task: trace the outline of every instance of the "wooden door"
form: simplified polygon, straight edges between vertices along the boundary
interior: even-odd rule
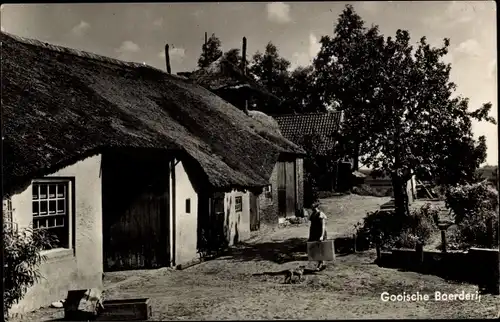
[[[259,207],[258,196],[253,193],[250,193],[250,231],[256,231],[260,229],[260,218]]]
[[[286,186],[286,216],[288,217],[295,216],[296,200],[296,179],[295,166],[295,162],[285,162]]]
[[[104,267],[105,271],[153,268],[169,265],[169,222],[168,218],[169,198],[169,184],[168,162],[149,162],[145,160],[132,160],[127,156],[116,157],[110,156],[103,156],[103,227]]]
[[[278,206],[278,216],[281,217],[286,217],[286,169],[285,162],[280,162],[277,163],[278,174],[277,179]]]
[[[278,162],[278,211],[280,217],[289,217],[295,215],[296,200],[295,167],[295,162],[285,161],[287,162]]]

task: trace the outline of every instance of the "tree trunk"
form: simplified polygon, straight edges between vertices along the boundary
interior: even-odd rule
[[[410,211],[409,210],[409,198],[407,192],[406,186],[407,182],[405,179],[400,177],[393,173],[392,178],[392,183],[394,194],[395,209],[397,214],[404,215],[409,215]]]
[[[358,143],[356,141],[355,149],[353,157],[353,166],[352,171],[358,171],[359,169],[359,152],[360,148]]]

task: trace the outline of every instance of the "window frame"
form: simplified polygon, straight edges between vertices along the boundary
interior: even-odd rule
[[[272,185],[270,184],[266,186],[263,189],[263,193],[266,198],[272,198]]]
[[[38,185],[43,184],[47,185],[47,200],[47,204],[52,198],[49,197],[49,191],[48,184],[64,184],[66,188],[65,205],[66,209],[65,220],[65,226],[67,226],[67,247],[62,247],[58,246],[41,251],[45,254],[55,252],[72,250],[74,256],[76,253],[75,221],[75,179],[74,177],[58,176],[53,177],[46,177],[32,180],[31,185],[31,205],[32,209],[31,218],[31,225],[34,230],[39,229],[44,227],[39,228],[34,226],[34,219],[35,219],[33,206],[34,202],[41,200],[40,198],[34,200],[32,190],[34,185]],[[57,216],[57,210],[55,214],[49,214],[49,207],[47,207],[47,212],[46,216]],[[57,201],[59,200],[56,193],[55,199],[57,208]]]
[[[235,210],[236,214],[238,212],[242,212],[243,208],[243,197],[241,196],[235,196]],[[239,208],[238,206],[239,203]],[[238,202],[239,201],[241,202]]]
[[[18,226],[16,222],[14,222],[13,215],[14,209],[12,203],[12,198],[10,197],[7,197],[3,198],[3,214],[4,224],[6,225],[15,232],[17,233],[18,231]]]

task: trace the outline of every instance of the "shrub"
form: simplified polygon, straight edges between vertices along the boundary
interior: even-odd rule
[[[414,248],[418,242],[425,244],[438,229],[434,221],[434,217],[438,214],[438,210],[431,207],[429,203],[419,209],[411,211],[410,215],[406,216],[397,215],[394,210],[381,210],[367,214],[362,223],[357,224],[357,231],[358,237],[366,240],[371,247],[379,240],[382,248]]]
[[[383,197],[392,196],[392,188],[381,188],[373,187],[369,185],[365,184],[361,184],[361,185],[353,187],[351,190],[352,193],[362,196],[368,196]]]
[[[472,184],[462,185],[450,188],[446,194],[446,205],[454,212],[456,224],[458,224],[466,218],[471,219],[478,217],[485,218],[496,217],[498,213],[498,191],[489,185],[485,180],[481,182]]]
[[[26,228],[18,231],[11,226],[4,224],[4,256],[5,260],[4,275],[4,318],[8,319],[8,310],[16,303],[21,300],[28,289],[41,278],[38,269],[39,265],[46,259],[40,252],[44,249],[51,246],[56,239],[48,235],[45,230],[34,230],[30,228]]]
[[[456,229],[452,233],[448,235],[449,245],[455,248],[464,249],[472,247],[489,247],[498,245],[498,191],[492,187],[485,181],[477,183],[464,185],[454,187],[449,190],[446,195],[446,204],[453,212],[456,225]],[[488,225],[491,220],[492,228],[492,236],[489,236]],[[489,237],[493,237],[491,241]]]

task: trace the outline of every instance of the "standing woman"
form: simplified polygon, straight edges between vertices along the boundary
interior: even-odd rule
[[[327,217],[319,208],[319,203],[315,202],[313,205],[313,211],[310,217],[310,225],[309,242],[318,241],[323,241],[327,239],[327,229],[326,227]],[[323,265],[323,261],[318,261],[317,270],[321,269]]]

